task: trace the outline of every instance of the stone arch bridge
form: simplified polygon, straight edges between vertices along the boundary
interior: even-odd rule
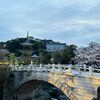
[[[49,83],[60,89],[66,96],[70,98],[70,100],[92,100],[93,97],[96,97],[97,93],[96,90],[97,88],[100,84],[100,69],[94,69],[91,67],[86,66],[80,67],[68,65],[63,65],[57,64],[59,65],[51,64],[53,65],[47,64],[49,65],[45,65],[39,64],[41,65],[35,65],[31,64],[29,65],[11,66],[12,68],[12,72],[14,76],[13,77],[13,90],[15,90],[17,89],[27,82],[29,82],[31,80],[41,80]],[[29,95],[31,94],[26,94]],[[12,77],[11,75],[10,77]]]

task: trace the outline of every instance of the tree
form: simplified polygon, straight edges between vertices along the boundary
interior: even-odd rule
[[[4,87],[6,83],[7,85],[8,82],[8,78],[10,70],[10,68],[6,65],[0,65],[0,100],[3,100]]]
[[[13,65],[18,65],[19,63],[17,58],[15,54],[13,53],[12,52],[9,56],[10,60],[10,63]]]
[[[8,52],[14,53],[18,56],[20,56],[22,54],[18,51],[23,48],[22,47],[20,40],[18,40],[14,39],[16,40],[7,41],[6,44],[6,48],[10,51]]]
[[[51,61],[51,53],[48,53],[44,51],[45,52],[40,53],[39,57],[40,61],[40,63],[47,64],[51,62],[50,59]]]
[[[87,47],[82,48],[78,48],[75,53],[76,53],[75,60],[77,63],[81,63],[90,64],[90,65],[95,64],[100,65],[100,44],[98,43],[91,42]]]
[[[72,61],[75,56],[74,50],[75,51],[76,50],[76,46],[75,45],[71,45],[69,46],[65,46],[67,47],[63,50],[62,55],[62,63],[67,64],[72,63]]]
[[[75,56],[74,50],[75,51],[76,50],[76,46],[74,45],[69,45],[68,47],[68,45],[63,49],[65,50],[57,51],[53,52],[52,55],[53,60],[54,58],[54,63],[55,63],[58,64],[56,63],[67,64],[72,63],[72,61]]]
[[[62,63],[62,51],[57,51],[52,54],[54,56],[52,56],[55,64]]]

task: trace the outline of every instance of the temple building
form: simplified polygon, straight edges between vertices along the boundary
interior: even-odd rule
[[[29,64],[30,63],[32,59],[31,54],[32,56],[32,45],[34,45],[30,42],[29,37],[29,35],[27,31],[27,37],[26,41],[22,43],[22,48],[23,46],[22,53],[22,60],[24,61],[21,61],[25,64]]]
[[[64,43],[54,42],[50,42],[52,43],[47,43],[46,46],[46,51],[50,52],[54,52],[64,50],[64,49],[66,46],[66,44]]]

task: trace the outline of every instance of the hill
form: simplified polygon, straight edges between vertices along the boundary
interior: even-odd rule
[[[71,63],[72,61],[72,60],[74,57],[75,56],[74,51],[76,48],[76,46],[74,45],[67,45],[63,43],[57,42],[52,41],[54,40],[49,40],[43,39],[45,40],[31,38],[29,40],[31,44],[32,42],[32,55],[35,54],[39,57],[38,62],[41,63],[64,63],[62,64]],[[17,39],[13,39],[5,42],[0,42],[0,49],[5,49],[9,51],[10,53],[14,53],[16,57],[20,57],[22,54],[22,47],[23,49],[22,43],[26,41],[28,39],[26,38],[15,38]],[[58,44],[62,45],[62,44],[66,46],[64,48],[60,50],[56,49],[56,51],[49,52],[45,49],[47,49],[46,46],[47,44],[51,44],[50,45],[52,49],[51,43],[53,46],[56,46],[52,48],[56,48],[55,47],[57,48],[57,45],[60,45]],[[50,60],[53,58],[53,61]]]

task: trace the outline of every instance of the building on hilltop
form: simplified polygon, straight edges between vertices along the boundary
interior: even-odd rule
[[[59,51],[64,49],[66,45],[65,43],[53,42],[49,43],[47,43],[46,46],[46,51],[51,52]]]
[[[30,42],[33,40],[35,40],[35,38],[33,38],[30,36],[29,35],[28,31],[27,34],[27,38],[25,42],[21,43],[22,47],[21,53],[22,51],[22,56],[19,57],[20,61],[24,64],[30,64],[32,60],[34,62],[36,62],[34,61],[38,59],[38,56],[33,52],[36,50],[33,50],[33,43]]]
[[[32,59],[31,54],[32,56],[32,45],[34,45],[30,42],[28,32],[27,34],[27,40],[26,41],[22,43],[22,48],[23,46],[22,53],[21,60],[24,60],[22,62],[25,64],[29,64],[30,63]]]

